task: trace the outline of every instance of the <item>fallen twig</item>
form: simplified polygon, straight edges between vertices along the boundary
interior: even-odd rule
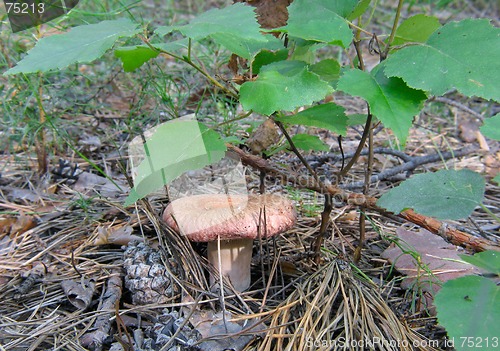
[[[429,102],[434,101],[440,102],[448,105],[453,106],[466,112],[472,115],[481,121],[484,121],[484,116],[465,105],[457,101],[444,97],[434,96],[428,100]]]
[[[404,164],[383,171],[378,174],[371,176],[370,180],[370,184],[379,181],[385,180],[398,174],[403,172],[407,172],[412,171],[419,166],[430,163],[436,162],[442,160],[447,160],[456,157],[461,157],[468,154],[472,153],[475,149],[472,147],[466,147],[461,149],[451,152],[436,153],[431,155],[419,156],[410,156]],[[354,189],[363,187],[365,183],[364,181],[360,182],[354,182],[350,184],[340,187],[347,189]]]
[[[315,191],[323,194],[328,193],[332,195],[335,199],[357,206],[364,206],[369,209],[375,210],[383,214],[388,212],[376,205],[377,198],[353,192],[349,192],[334,185],[324,185],[324,188],[311,177],[298,174],[295,172],[273,165],[269,160],[265,160],[258,156],[251,155],[231,144],[227,144],[228,149],[238,155],[243,163],[261,171],[263,170],[279,178],[284,182],[293,183],[296,187]],[[500,251],[500,245],[489,240],[476,237],[453,228],[433,218],[417,214],[411,210],[407,210],[400,213],[398,216],[427,229],[435,234],[439,234],[456,245],[460,245],[477,252],[481,251],[490,250]]]
[[[107,281],[106,290],[103,296],[103,302],[99,309],[102,311],[109,311],[109,313],[99,314],[94,324],[94,328],[89,332],[85,334],[81,337],[80,341],[83,346],[91,349],[92,350],[101,350],[105,339],[110,335],[111,327],[110,314],[115,314],[115,305],[120,301],[122,293],[122,277],[121,279],[122,271],[121,264],[116,264],[116,268],[112,270],[111,275]]]

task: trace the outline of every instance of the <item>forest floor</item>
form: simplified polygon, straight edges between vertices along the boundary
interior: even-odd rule
[[[207,285],[204,245],[192,244],[166,227],[160,216],[168,202],[164,189],[131,207],[122,205],[130,189],[129,144],[138,134],[170,119],[196,112],[208,123],[221,124],[237,114],[240,108],[213,89],[194,71],[167,57],[143,66],[138,72],[124,73],[120,63],[110,53],[97,63],[74,66],[67,70],[44,75],[0,77],[0,147],[0,350],[225,350],[273,350],[344,349],[341,340],[375,342],[381,350],[405,349],[406,345],[395,345],[396,340],[426,349],[451,350],[444,328],[437,323],[432,300],[446,270],[463,271],[464,267],[442,267],[444,257],[468,252],[409,222],[374,211],[366,211],[366,230],[360,257],[354,257],[360,244],[359,207],[335,201],[319,260],[312,250],[320,228],[324,196],[266,175],[265,191],[284,194],[295,202],[299,220],[293,229],[269,241],[255,241],[251,288],[245,292],[212,293]],[[485,139],[478,130],[483,119],[500,112],[500,104],[450,93],[443,98],[430,99],[412,127],[405,148],[401,149],[391,132],[381,127],[375,130],[375,154],[373,174],[379,174],[407,162],[432,158],[405,172],[372,182],[366,195],[378,197],[413,174],[449,169],[469,169],[486,176],[485,208],[477,208],[467,220],[445,222],[449,226],[500,245],[500,227],[500,188],[492,180],[500,168],[500,143]],[[165,18],[187,18],[221,3],[144,1],[129,7],[133,15],[163,26]],[[12,35],[4,16],[0,29],[1,54],[0,73],[13,65],[33,43],[34,30]],[[320,136],[330,147],[329,153],[304,153],[312,168],[327,178],[343,165],[336,136],[316,128],[304,131]],[[470,17],[489,17],[498,27],[498,8],[486,1],[460,1],[438,11],[441,22]],[[81,0],[81,8],[67,23],[78,24],[112,18],[115,4],[95,5]],[[224,124],[220,133],[245,140],[264,117],[253,115],[247,120]],[[362,192],[367,156],[362,156],[341,184],[349,191]],[[228,76],[227,55],[207,46],[199,54],[202,61],[218,68],[214,75]],[[279,152],[268,161],[297,173],[308,174],[295,156]],[[366,112],[366,103],[337,94],[332,98],[350,114]],[[383,1],[373,27],[387,33],[393,2]],[[352,154],[360,140],[361,128],[351,127],[341,143],[345,155]],[[259,171],[249,166],[243,169],[250,193],[259,190]],[[406,260],[396,261],[403,253],[396,247],[413,235],[420,238],[406,247]],[[414,11],[432,11],[425,2],[405,7],[405,17]],[[47,172],[40,172],[42,152],[48,152]],[[61,30],[43,26],[44,35]],[[347,349],[363,349],[352,343]],[[43,105],[44,122],[39,120]]]

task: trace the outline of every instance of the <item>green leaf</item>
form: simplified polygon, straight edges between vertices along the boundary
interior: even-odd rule
[[[295,146],[300,149],[306,151],[329,151],[329,146],[324,143],[319,137],[315,135],[303,134],[296,134],[291,138]]]
[[[261,67],[272,63],[282,61],[287,59],[288,55],[288,49],[283,49],[273,52],[274,51],[264,50],[260,51],[255,57],[252,63],[252,74],[259,74]]]
[[[315,50],[320,46],[326,45],[321,43],[319,44],[313,41],[308,41],[297,38],[289,37],[289,41],[293,49],[289,58],[289,60],[293,60],[302,61],[310,65],[314,63],[316,60]]]
[[[473,265],[496,275],[500,275],[500,252],[494,251],[486,251],[477,253],[472,256],[468,255],[460,254],[459,255],[463,260]]]
[[[174,120],[157,126],[153,135],[147,139],[144,154],[147,155],[137,168],[137,175],[135,179],[134,186],[126,200],[126,205],[129,205],[167,184],[186,171],[198,169],[218,161],[224,157],[226,149],[225,143],[221,139],[219,134],[195,120]]]
[[[500,185],[500,174],[498,174],[493,178],[493,182],[494,181],[498,184]]]
[[[348,16],[343,16],[345,17],[349,20],[351,21],[357,18],[363,14],[369,6],[371,1],[372,0],[360,0],[356,6]]]
[[[291,36],[313,41],[322,42],[340,45],[344,47],[348,47],[352,41],[353,35],[346,21],[342,16],[344,14],[349,14],[357,3],[357,1],[351,0],[344,1],[318,0],[295,0],[288,8],[289,18],[286,26],[275,29],[287,33]],[[349,4],[345,7],[341,4]]]
[[[187,49],[188,47],[188,42],[189,42],[187,38],[183,38],[183,39],[176,40],[171,42],[161,43],[151,43],[151,44],[154,48],[168,52],[179,52],[180,50]]]
[[[141,31],[137,24],[127,19],[118,19],[120,20],[104,21],[96,24],[86,25],[75,27],[66,33],[43,38],[28,53],[17,65],[6,72],[5,75],[23,73],[46,72],[52,70],[64,68],[75,63],[88,63],[102,56],[107,50],[111,48],[118,39],[122,37],[131,37]]]
[[[160,26],[155,29],[154,33],[159,36],[164,36],[173,32],[174,30],[175,32],[175,27],[173,26]]]
[[[256,19],[256,15],[253,8],[242,3],[237,3],[230,6],[219,9],[213,9],[203,13],[191,20],[189,24],[178,26],[172,26],[174,29],[179,30],[182,34],[195,40],[199,40],[207,37],[211,35],[220,33],[231,34],[239,38],[251,39],[261,41],[266,41],[265,36],[261,34],[259,25]]]
[[[210,36],[215,42],[224,47],[233,53],[246,59],[252,59],[255,54],[264,49],[271,50],[276,50],[283,49],[283,42],[277,38],[271,35],[261,36],[264,37],[264,41],[260,40],[241,38],[232,34],[226,33],[218,33]]]
[[[479,174],[469,170],[464,169],[459,171],[449,170],[443,170],[433,173],[428,173],[416,175],[400,184],[400,185],[381,196],[377,203],[377,205],[395,213],[399,213],[404,210],[410,208],[423,215],[435,217],[439,219],[458,219],[465,218],[471,214],[475,207],[481,204],[485,188],[485,179]]]
[[[486,119],[485,120],[483,126],[480,127],[480,130],[483,135],[491,139],[498,140],[500,140],[500,114],[498,114],[490,118]]]
[[[115,49],[115,56],[121,60],[125,71],[130,72],[140,67],[149,60],[158,56],[159,52],[146,45],[138,45],[136,46],[132,46],[122,47]],[[155,49],[171,52],[175,52],[188,47],[188,39],[184,38],[173,42],[151,44]]]
[[[365,125],[366,124],[367,116],[366,114],[350,114],[352,115],[347,115],[348,119],[347,124],[349,126],[361,125]]]
[[[311,66],[309,70],[314,73],[318,75],[320,79],[327,82],[335,88],[339,79],[340,75],[340,66],[339,62],[333,59],[325,59]]]
[[[322,80],[315,74],[308,71],[305,63],[298,61],[281,61],[262,67],[261,71],[258,77],[255,81],[247,82],[242,85],[240,89],[240,100],[245,110],[251,110],[266,115],[270,115],[276,111],[282,110],[287,111],[291,111],[298,107],[305,105],[309,105],[323,98],[329,93],[333,91],[332,87]]]
[[[262,34],[253,8],[242,3],[237,3],[221,9],[213,9],[203,13],[192,20],[190,24],[164,27],[155,31],[159,35],[164,35],[169,33],[174,30],[178,30],[184,35],[197,41],[209,37],[232,52],[242,57],[249,59],[256,53],[263,49],[275,50],[283,48],[282,42],[273,36]]]
[[[345,18],[351,14],[356,8],[360,2],[359,0],[331,0],[327,1],[320,1],[320,3],[326,4],[330,10],[334,11],[340,16]]]
[[[149,60],[158,56],[159,52],[151,49],[150,47],[143,45],[145,46],[122,47],[115,50],[115,56],[119,58],[122,61],[124,70],[127,72],[131,72],[140,67]]]
[[[345,135],[347,126],[347,119],[344,108],[333,103],[325,103],[327,104],[318,105],[302,111],[294,115],[276,118],[277,120],[290,125],[300,125],[311,126],[326,129],[338,134]]]
[[[479,345],[479,341],[483,343],[488,342],[488,344],[482,344],[486,350],[493,350],[490,342],[499,336],[498,320],[500,322],[500,287],[496,285],[493,281],[483,277],[471,275],[447,281],[437,294],[434,301],[436,306],[438,323],[445,327],[448,333],[449,338],[454,340],[454,346],[456,350],[473,350],[475,345]],[[467,340],[472,340],[474,345],[468,345]]]
[[[394,77],[388,78],[384,75],[383,70],[384,64],[380,64],[369,73],[355,69],[347,71],[343,75],[338,82],[337,89],[341,90],[351,95],[361,97],[368,102],[372,114],[382,121],[386,127],[391,128],[400,141],[404,144],[414,116],[418,114],[424,101],[426,100],[426,96],[422,91],[409,88],[401,79]]]
[[[428,40],[431,34],[439,28],[441,27],[438,18],[432,16],[428,16],[423,14],[418,14],[407,19],[400,24],[396,31],[394,40],[392,45],[401,45],[408,42],[418,42],[422,43]]]
[[[427,91],[434,95],[441,95],[454,88],[465,95],[470,96],[476,96],[500,101],[500,71],[498,62],[500,62],[500,29],[492,26],[488,20],[468,19],[449,23],[434,32],[425,43],[406,47],[389,56],[386,62],[385,73],[389,76],[401,77],[409,86]]]

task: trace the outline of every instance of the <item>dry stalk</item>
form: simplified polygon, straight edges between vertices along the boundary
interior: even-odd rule
[[[355,275],[346,261],[336,259],[321,268],[317,272],[298,283],[295,290],[288,297],[274,312],[268,332],[258,350],[262,351],[281,350],[290,351],[311,350],[326,350],[363,349],[358,346],[363,344],[365,349],[390,350],[414,350],[413,345],[427,345],[426,340],[400,321],[378,292],[378,288],[368,281]],[[427,346],[421,350],[435,350]]]

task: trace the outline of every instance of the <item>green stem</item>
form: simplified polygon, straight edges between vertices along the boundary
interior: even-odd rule
[[[59,131],[55,126],[50,119],[46,121],[51,127],[56,134],[63,139],[72,150],[88,163],[95,169],[104,177],[110,181],[113,185],[115,185],[118,190],[122,192],[124,191],[110,176],[95,163],[88,158],[83,154],[76,148],[74,146],[71,142],[69,138],[68,138]]]
[[[372,120],[372,116],[370,111],[368,111],[368,115],[366,123],[363,132],[363,134],[354,155],[351,159],[349,163],[345,166],[345,168],[340,171],[339,176],[341,178],[347,174],[352,167],[357,161],[360,155],[366,141],[368,137],[371,124]],[[341,179],[337,180],[340,182],[340,180]]]
[[[388,40],[387,45],[384,56],[386,57],[389,51],[391,45],[394,39],[398,25],[404,0],[399,0],[394,21],[389,39]]]
[[[481,203],[480,205],[485,212],[486,212],[498,222],[500,223],[500,218],[497,216],[483,204]]]
[[[211,128],[214,129],[216,129],[224,125],[232,123],[246,118],[252,114],[254,112],[251,110],[246,113],[237,117],[234,118],[220,123]]]
[[[170,52],[161,49],[155,48],[145,37],[141,37],[142,41],[151,49],[155,51],[172,57],[186,63],[195,69],[200,73],[212,84],[221,90],[226,94],[238,100],[238,95],[233,92],[224,86],[207,72],[193,62],[191,58],[191,41],[189,38],[188,47],[188,56],[180,56]]]
[[[312,168],[302,155],[295,145],[293,141],[288,133],[286,129],[281,122],[274,119],[273,120],[273,121],[278,127],[281,131],[287,140],[293,153],[295,154],[306,168],[311,175],[319,186],[323,189],[325,188],[325,187],[324,183],[320,180],[317,174]]]

